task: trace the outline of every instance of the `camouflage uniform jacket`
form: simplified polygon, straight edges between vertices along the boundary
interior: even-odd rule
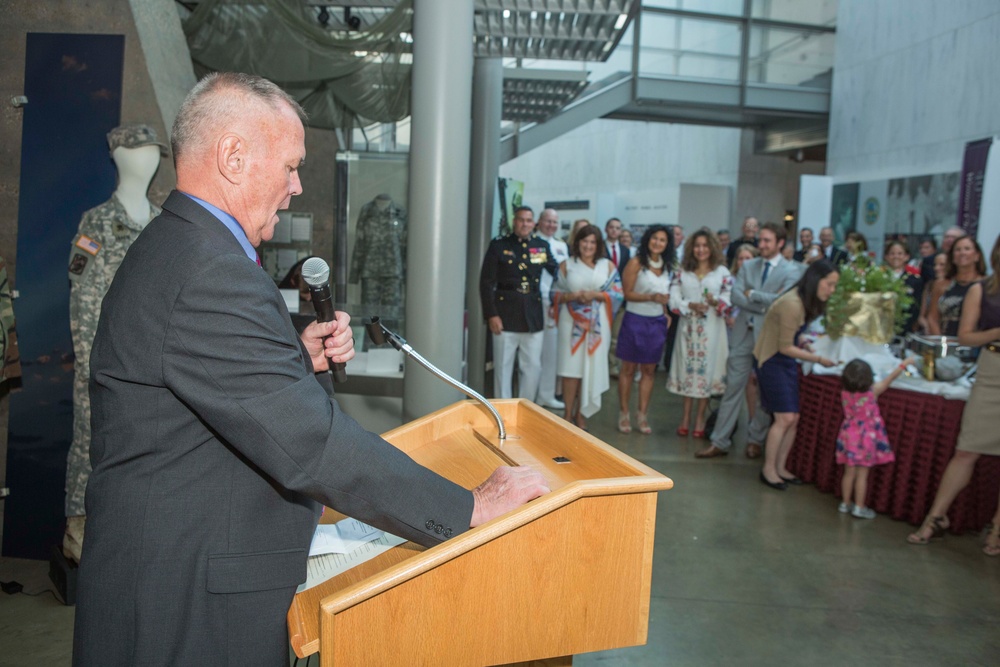
[[[407,215],[405,210],[395,204],[391,204],[383,210],[373,200],[362,207],[357,221],[356,234],[352,256],[349,282],[358,283],[361,278],[403,278],[405,271],[407,232]]]
[[[101,312],[102,302],[129,247],[143,229],[131,219],[117,197],[113,196],[110,200],[84,213],[77,236],[74,240],[69,261],[69,274],[72,284],[70,299],[70,323],[75,357],[73,389],[73,437],[67,457],[65,510],[67,517],[85,516],[85,493],[90,473],[91,411],[89,391],[90,356]],[[150,205],[151,219],[160,213],[160,208]]]
[[[95,334],[102,301],[126,252],[141,231],[143,227],[131,220],[124,207],[114,194],[108,201],[84,213],[71,254],[69,277],[72,283],[70,306],[70,323],[76,349],[81,343],[86,347],[84,359],[79,358],[81,350],[77,349],[77,364],[87,363],[92,342]],[[150,219],[160,213],[160,209],[150,204]]]

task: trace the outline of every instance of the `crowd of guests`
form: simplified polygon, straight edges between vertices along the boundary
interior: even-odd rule
[[[831,367],[838,363],[814,352],[802,332],[823,315],[845,265],[872,258],[865,236],[850,231],[842,248],[835,246],[833,229],[821,228],[816,244],[812,229],[800,229],[798,249],[788,241],[785,226],[747,217],[736,240],[725,230],[697,229],[687,236],[682,226],[646,226],[638,242],[618,218],[610,219],[602,230],[585,219],[575,221],[564,243],[555,238],[559,217],[553,209],[541,212],[539,234],[533,234],[533,212],[525,206],[516,211],[513,234],[493,240],[483,266],[480,292],[494,338],[495,396],[511,397],[512,356],[503,335],[552,337],[552,348],[544,355],[519,357],[521,396],[562,411],[565,418],[585,430],[615,376],[618,381],[618,431],[651,434],[650,409],[657,366],[667,367],[667,390],[684,398],[677,435],[707,440],[694,456],[707,459],[728,455],[744,405],[748,413],[746,457],[762,459],[759,481],[777,491],[801,483],[786,466],[795,438],[800,408],[798,363],[805,362]],[[940,249],[933,238],[922,239],[915,259],[903,239],[886,242],[881,262],[905,284],[914,301],[905,314],[905,331],[957,336],[961,344],[986,348],[966,417],[996,405],[1000,383],[1000,287],[996,275],[1000,265],[1000,238],[991,255],[993,277],[986,281],[986,260],[979,244],[957,227],[945,231]],[[839,510],[862,519],[875,517],[866,504],[868,468],[894,460],[876,400],[903,368],[877,383],[868,364],[855,359],[842,369],[845,422],[838,437],[837,462],[845,466]],[[925,524],[909,540],[923,545],[947,529],[946,510],[955,496],[969,481],[975,460],[980,454],[1000,454],[1000,439],[981,428],[964,427],[957,452]],[[997,516],[988,528],[987,554],[1000,556],[1000,501]],[[720,399],[709,431],[709,401]],[[638,395],[634,423],[631,398],[636,382]],[[506,309],[511,318],[493,315]]]

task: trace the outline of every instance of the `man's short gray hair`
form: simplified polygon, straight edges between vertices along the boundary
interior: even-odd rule
[[[307,115],[298,102],[278,86],[265,78],[251,74],[228,72],[214,72],[203,78],[194,86],[185,99],[174,122],[171,134],[171,146],[175,162],[189,149],[205,139],[201,135],[210,124],[246,116],[249,104],[262,103],[276,111],[285,103],[305,122]],[[215,94],[225,90],[231,94]]]

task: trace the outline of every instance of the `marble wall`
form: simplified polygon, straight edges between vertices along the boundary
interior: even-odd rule
[[[1000,78],[1000,3],[995,0],[964,0],[948,2],[933,0],[840,0],[837,22],[837,37],[831,107],[827,173],[837,181],[860,181],[960,170],[965,142],[1000,133],[1000,89],[995,84]]]

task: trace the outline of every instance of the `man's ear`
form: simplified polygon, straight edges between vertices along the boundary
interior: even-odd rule
[[[247,167],[247,159],[246,143],[244,139],[238,135],[230,133],[223,136],[219,141],[217,148],[217,166],[222,176],[235,185],[241,184],[245,176]]]

